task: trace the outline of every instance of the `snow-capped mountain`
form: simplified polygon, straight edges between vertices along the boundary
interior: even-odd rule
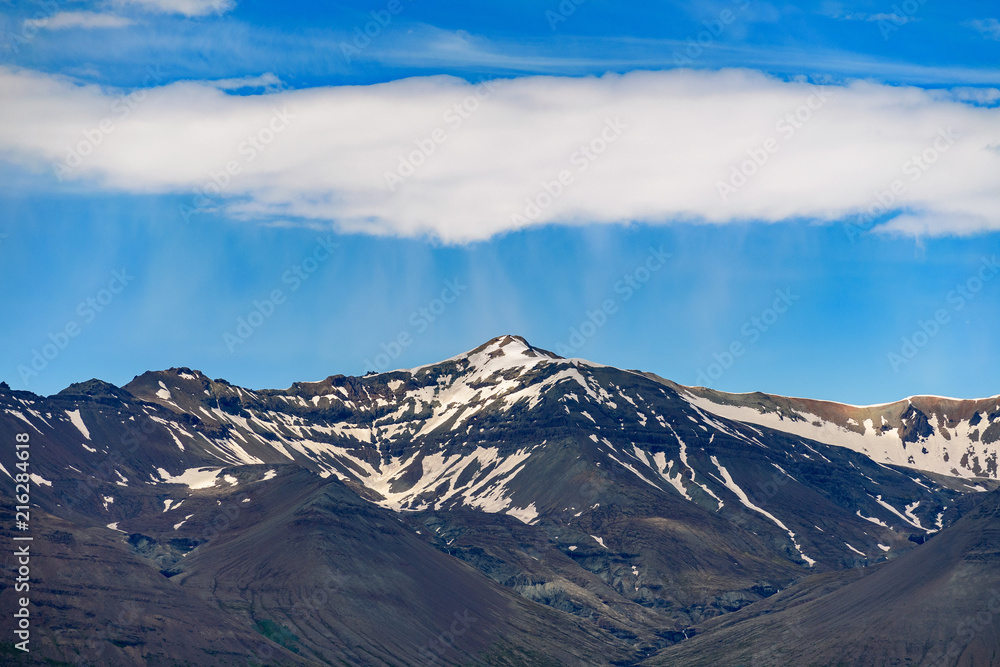
[[[708,389],[676,386],[694,404],[711,413],[746,423],[764,426],[828,444],[846,447],[865,454],[878,462],[959,477],[998,477],[997,454],[1000,449],[1000,396],[973,400],[966,400],[933,396],[913,396],[896,402],[867,406],[856,406],[824,401],[775,396],[756,392],[748,394],[729,394]]]
[[[359,608],[356,620],[331,617],[326,607],[295,616],[291,599],[272,590],[271,575],[248,582],[230,578],[247,567],[286,572],[293,595],[312,596],[315,578],[343,577],[346,565],[367,572],[371,563],[415,599],[437,599],[426,618],[429,629],[458,602],[427,592],[433,582],[373,553],[362,533],[375,529],[382,550],[407,552],[441,576],[467,580],[468,606],[487,616],[506,604],[520,627],[546,627],[582,650],[596,640],[607,659],[627,664],[685,637],[690,626],[758,601],[810,574],[871,565],[903,554],[950,525],[995,486],[995,412],[988,402],[914,398],[900,403],[863,408],[753,394],[737,396],[677,385],[654,375],[559,357],[516,336],[500,336],[463,355],[415,369],[297,383],[286,390],[249,390],[184,367],[143,374],[121,388],[93,379],[46,398],[0,387],[0,437],[11,443],[15,432],[32,434],[34,500],[57,532],[87,531],[88,544],[127,551],[135,561],[149,563],[182,589],[204,598],[196,582],[211,582],[208,603],[242,609],[249,589],[258,601],[225,621],[252,628],[262,616],[288,630],[274,645],[323,664],[348,645],[365,647],[357,664],[390,664],[414,649],[425,630],[399,630],[400,646],[380,645],[383,623],[409,627],[407,606],[379,597],[377,620]],[[500,643],[501,625],[478,628],[450,659],[470,659],[492,650],[566,658],[565,649],[507,628],[517,646]],[[288,562],[288,554],[272,545],[287,539],[310,556],[307,567]],[[83,595],[74,602],[88,620],[96,613]],[[334,535],[355,545],[349,553],[329,544]],[[14,472],[11,461],[1,461],[0,474]]]

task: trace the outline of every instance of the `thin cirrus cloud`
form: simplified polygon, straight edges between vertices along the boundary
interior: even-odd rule
[[[977,19],[968,22],[968,25],[979,32],[988,39],[996,40],[1000,40],[1000,20],[993,18]]]
[[[54,30],[77,29],[98,29],[121,28],[133,25],[133,21],[128,18],[111,14],[88,11],[66,11],[56,13],[49,17],[25,20],[25,26],[40,29]]]
[[[116,4],[126,6],[135,7],[142,10],[155,12],[179,14],[190,17],[203,16],[214,14],[222,14],[232,9],[236,4],[234,0],[116,0]]]
[[[211,82],[180,82],[141,91],[130,100],[112,91],[33,71],[0,69],[0,96],[19,102],[0,107],[0,155],[103,192],[183,193],[182,215],[202,208],[249,220],[331,224],[345,231],[389,235],[428,235],[453,243],[483,239],[515,229],[554,223],[585,224],[628,222],[847,221],[867,229],[874,223],[858,214],[869,210],[881,228],[917,235],[959,234],[1000,229],[1000,109],[988,105],[997,91],[971,101],[967,90],[953,92],[861,82],[821,86],[778,79],[750,70],[638,72],[598,77],[524,77],[477,84],[446,76],[420,77],[374,85],[325,87],[233,96]]]
[[[849,13],[832,17],[840,20],[872,22],[879,22],[888,21],[899,26],[916,20],[913,16],[904,16],[893,13],[878,13],[872,14],[861,12]]]

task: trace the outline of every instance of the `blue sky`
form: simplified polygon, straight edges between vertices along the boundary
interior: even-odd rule
[[[996,394],[1000,363],[993,332],[1000,317],[997,202],[1000,168],[1000,25],[991,3],[819,3],[709,2],[676,4],[584,2],[297,4],[184,0],[10,4],[0,22],[4,130],[0,132],[0,343],[0,379],[43,395],[95,376],[121,385],[145,370],[185,365],[250,387],[286,387],[294,381],[414,366],[448,357],[502,333],[519,333],[538,346],[608,364],[652,371],[682,383],[874,404],[920,393],[970,397]],[[60,176],[54,168],[79,141],[91,141],[92,153]],[[732,171],[754,155],[765,160],[742,182]],[[909,156],[927,153],[935,165],[916,168]],[[262,141],[256,149],[241,142],[245,129]],[[423,152],[411,176],[401,162]],[[602,148],[592,160],[577,145]]]

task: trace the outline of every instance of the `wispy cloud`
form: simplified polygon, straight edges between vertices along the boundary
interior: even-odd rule
[[[996,106],[1000,101],[1000,89],[994,88],[981,88],[959,87],[949,92],[955,99],[983,106]]]
[[[261,89],[265,91],[270,92],[282,87],[282,82],[277,76],[272,73],[266,73],[262,75],[232,78],[216,80],[209,83],[222,90],[237,91],[235,90]]]
[[[906,180],[906,193],[894,195],[890,209],[906,213],[893,228],[918,234],[948,234],[1000,228],[1000,155],[987,148],[1000,142],[1000,109],[969,105],[936,91],[861,82],[817,88],[805,82],[783,81],[748,70],[641,72],[596,78],[527,77],[496,82],[491,90],[450,77],[422,77],[369,86],[326,87],[255,95],[230,95],[212,83],[177,83],[143,91],[143,101],[107,133],[99,130],[119,99],[112,91],[34,72],[0,69],[0,96],[17,102],[0,107],[0,152],[22,164],[51,168],[75,151],[83,157],[71,176],[100,191],[205,193],[233,217],[329,222],[344,230],[376,234],[429,235],[456,242],[485,238],[521,227],[554,223],[587,224],[635,220],[661,223],[682,220],[724,223],[739,221],[838,220],[870,206],[896,179]],[[719,183],[731,183],[735,169],[755,174],[731,196],[720,197]],[[943,134],[956,139],[944,152],[932,150]],[[920,164],[919,182],[907,180],[915,159]],[[266,151],[247,148],[266,137]]]
[[[235,0],[115,0],[119,5],[136,7],[145,10],[166,13],[173,13],[191,17],[225,13],[235,7]]]
[[[989,39],[996,40],[1000,40],[1000,20],[993,18],[988,18],[984,19],[978,19],[970,21],[966,24],[976,30]]]
[[[624,72],[639,69],[675,68],[678,53],[683,54],[688,42],[682,39],[664,39],[604,37],[574,37],[572,55],[564,55],[567,49],[546,41],[523,40],[519,43],[499,41],[459,31],[448,31],[429,26],[423,26],[406,34],[373,45],[364,52],[361,58],[381,65],[431,69],[460,66],[468,72],[489,71],[516,74],[598,74],[610,71]],[[742,66],[783,74],[824,74],[841,81],[855,77],[875,77],[882,81],[919,84],[1000,84],[1000,69],[993,67],[932,66],[830,48],[717,42],[704,50],[695,63],[698,67],[719,68],[738,63]]]
[[[875,22],[887,21],[897,25],[901,25],[919,20],[912,16],[906,16],[894,13],[875,13],[873,14],[861,12],[848,12],[841,14],[830,16],[838,20],[852,21]]]
[[[341,46],[355,37],[350,28],[294,32],[270,26],[252,25],[230,16],[220,21],[193,21],[166,17],[120,33],[115,40],[97,40],[84,32],[64,35],[41,34],[32,43],[32,68],[76,74],[79,62],[95,68],[102,74],[94,79],[113,84],[125,73],[143,72],[145,64],[159,64],[167,70],[170,80],[242,77],[248,73],[273,72],[286,81],[317,81],[356,82],[400,78],[418,73],[448,73],[474,78],[535,74],[582,75],[676,67],[690,45],[687,38],[676,39],[611,36],[555,36],[514,38],[478,35],[421,24],[390,26],[349,62],[342,55]],[[990,62],[975,66],[927,64],[821,46],[754,44],[717,40],[699,54],[691,66],[715,69],[737,65],[788,76],[828,76],[832,82],[853,78],[874,78],[883,82],[923,85],[1000,85],[1000,68]],[[136,81],[125,78],[119,85],[136,85]]]
[[[37,29],[60,30],[77,28],[86,29],[119,28],[130,26],[134,23],[131,19],[113,14],[101,13],[89,11],[67,11],[57,13],[49,17],[25,20],[25,25]]]

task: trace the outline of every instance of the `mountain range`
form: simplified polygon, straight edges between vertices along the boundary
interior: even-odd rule
[[[972,401],[919,395],[883,405],[859,406],[757,393],[731,394],[677,384],[654,374],[561,357],[507,334],[451,359],[413,369],[296,383],[284,390],[250,390],[184,367],[141,374],[121,388],[95,378],[46,397],[0,385],[0,476],[13,491],[15,436],[27,432],[31,441],[32,652],[16,650],[7,613],[0,652],[6,664],[181,665],[789,665],[987,665],[1000,663],[1000,640],[991,619],[1000,606],[995,517],[1000,510],[997,453],[1000,443],[1000,396]],[[18,595],[6,576],[0,595],[2,609],[14,609]],[[0,532],[9,542],[16,532],[12,507],[5,507]],[[18,568],[9,552],[2,561],[9,574]]]

